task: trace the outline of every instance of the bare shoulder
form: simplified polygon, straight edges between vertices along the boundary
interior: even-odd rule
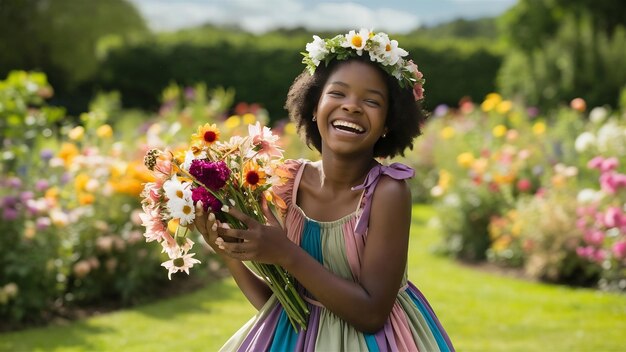
[[[378,183],[374,193],[374,205],[379,204],[383,206],[390,206],[394,204],[398,206],[410,206],[411,200],[411,191],[408,183],[404,180],[397,180],[387,176],[382,176]]]

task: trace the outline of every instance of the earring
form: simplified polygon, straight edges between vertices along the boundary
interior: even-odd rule
[[[380,137],[385,138],[386,138],[386,133],[385,133]]]
[[[314,121],[317,121],[316,115],[313,115],[312,120],[312,121],[316,122]]]

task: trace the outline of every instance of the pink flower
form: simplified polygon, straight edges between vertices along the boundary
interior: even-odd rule
[[[279,141],[279,136],[274,135],[268,127],[259,125],[261,123],[257,121],[255,125],[249,125],[248,128],[249,136],[252,137],[252,142],[254,146],[253,150],[260,155],[266,155],[270,157],[275,157],[279,158],[283,156],[282,151],[277,145],[278,139]]]
[[[517,187],[519,191],[524,192],[526,192],[530,190],[532,186],[531,182],[527,179],[523,178],[525,179],[520,179],[517,183]]]
[[[587,247],[578,247],[576,250],[576,252],[579,257],[590,259],[593,255],[594,251],[594,248],[590,246],[585,246]]]
[[[617,242],[613,244],[612,251],[614,256],[619,259],[623,259],[626,258],[626,240],[622,240]]]
[[[612,172],[605,172],[607,173],[603,173],[600,177],[600,181],[601,189],[608,194],[615,194],[618,188],[618,185],[616,181],[617,181],[615,177],[616,174]]]
[[[224,187],[230,175],[231,171],[227,166],[225,162],[221,161],[214,162],[196,159],[193,160],[189,169],[189,173],[195,177],[198,181],[210,189],[216,191]]]
[[[601,231],[597,230],[592,230],[585,233],[584,238],[584,239],[587,244],[599,246],[602,245],[603,242],[605,238],[605,233]]]
[[[155,207],[150,207],[145,204],[144,203],[143,208],[145,212],[139,215],[142,221],[142,226],[147,227],[144,234],[147,242],[156,241],[160,242],[168,235],[166,227],[161,220],[159,210]]]
[[[422,100],[424,97],[424,89],[422,84],[418,83],[414,85],[413,90],[413,94],[416,101]]]
[[[603,221],[604,225],[608,228],[618,228],[622,226],[626,225],[626,214],[623,213],[619,207],[614,206],[608,208],[605,213]]]
[[[614,170],[619,164],[617,158],[613,157],[605,159],[601,162],[600,169],[602,173]]]
[[[592,159],[587,163],[587,167],[591,169],[601,169],[601,166],[604,160],[605,159],[601,156],[597,156]]]
[[[206,189],[200,186],[193,189],[192,192],[192,200],[195,205],[198,201],[202,201],[204,211],[208,211],[210,207],[212,212],[219,212],[222,206],[222,203]]]

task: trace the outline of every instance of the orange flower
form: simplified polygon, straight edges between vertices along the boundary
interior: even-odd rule
[[[254,190],[259,186],[265,184],[267,176],[265,172],[261,169],[259,165],[253,162],[248,162],[244,165],[243,174],[243,184]]]
[[[192,135],[192,140],[191,142],[192,146],[201,148],[205,146],[209,146],[219,140],[220,134],[219,130],[215,124],[209,125],[208,123],[198,127],[197,133]]]

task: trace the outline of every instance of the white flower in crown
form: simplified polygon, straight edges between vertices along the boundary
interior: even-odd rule
[[[357,55],[361,56],[363,51],[365,48],[370,36],[370,31],[366,29],[361,29],[357,34],[353,29],[347,34],[345,36],[345,42],[342,43],[342,47],[351,48],[356,50]]]
[[[397,64],[400,59],[409,53],[405,50],[398,47],[398,42],[395,40],[390,40],[386,33],[380,32],[371,37],[371,48],[369,52],[371,60],[379,62],[387,66],[392,66]]]
[[[306,44],[306,49],[309,54],[309,56],[315,65],[319,65],[320,61],[324,59],[324,57],[328,54],[328,50],[326,47],[325,41],[318,36],[314,34],[314,41]]]
[[[324,39],[313,35],[314,41],[306,45],[307,52],[304,52],[302,61],[312,76],[322,61],[326,64],[333,60],[346,60],[357,55],[362,57],[363,51],[367,52],[371,61],[379,64],[384,71],[397,79],[401,88],[413,88],[415,100],[422,100],[424,91],[423,86],[425,82],[422,74],[411,60],[405,61],[404,57],[408,55],[407,51],[399,47],[397,40],[391,40],[387,34],[382,32],[376,33],[361,28],[359,31],[351,30],[348,34],[335,36],[329,39]]]

